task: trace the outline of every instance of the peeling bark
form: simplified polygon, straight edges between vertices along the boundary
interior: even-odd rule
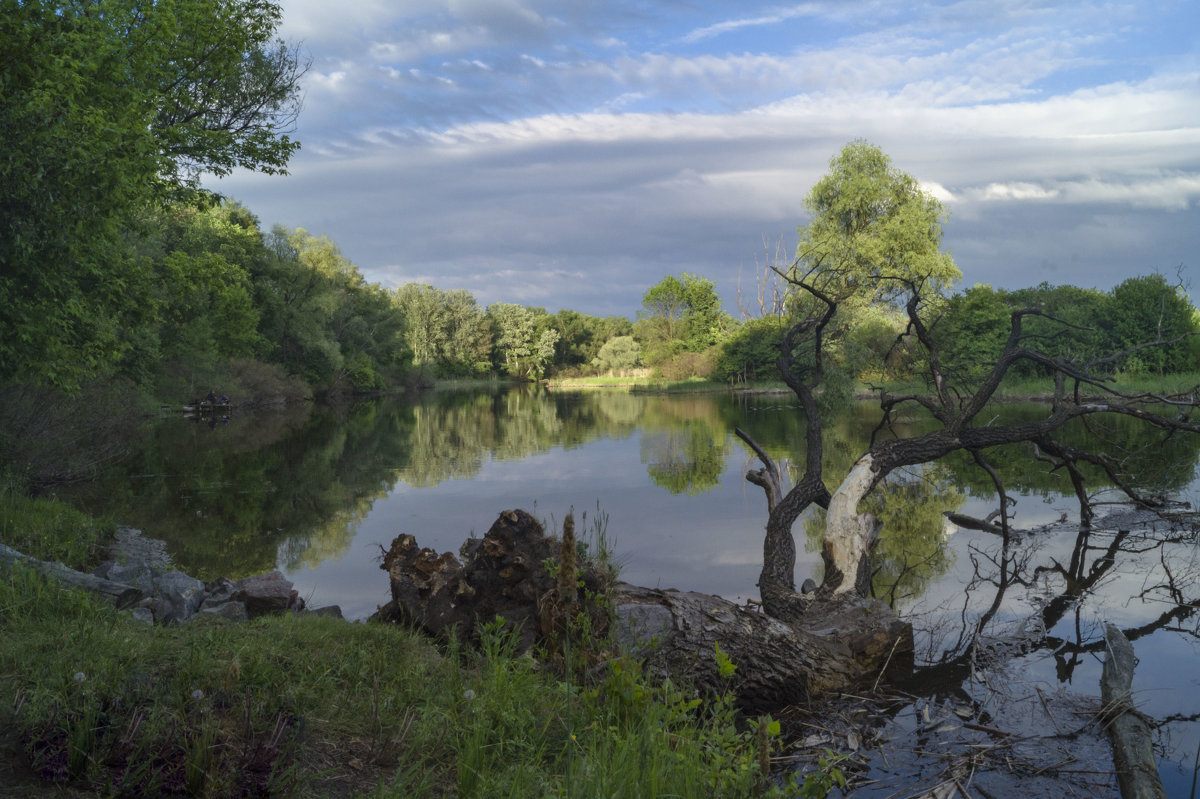
[[[879,531],[875,517],[869,513],[858,514],[858,504],[871,489],[875,482],[874,459],[869,452],[857,461],[831,498],[827,512],[822,554],[825,567],[824,590],[836,595],[853,591],[864,597],[869,589],[871,574],[870,554]]]

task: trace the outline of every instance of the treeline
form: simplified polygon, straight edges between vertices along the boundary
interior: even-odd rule
[[[1188,372],[1200,367],[1200,316],[1180,283],[1171,282],[1159,273],[1129,278],[1108,291],[1045,284],[1009,292],[981,284],[928,305],[923,315],[933,334],[946,369],[968,378],[982,376],[997,359],[1009,334],[1012,313],[1019,310],[1036,311],[1023,319],[1023,339],[1051,357],[1070,357],[1095,364],[1102,372],[1138,375]],[[686,274],[667,277],[646,292],[639,318],[628,341],[611,340],[593,363],[595,369],[630,369],[641,366],[667,378],[703,377],[733,384],[778,379],[776,360],[791,317],[790,298],[778,303],[775,312],[738,321],[723,312],[712,281]],[[832,344],[824,354],[829,380],[906,380],[919,369],[912,341],[906,337],[906,319],[900,307],[847,303],[831,322]],[[1031,377],[1047,375],[1051,368],[1024,361],[1013,369],[1014,376]]]
[[[120,335],[119,354],[105,373],[110,377],[129,379],[161,400],[185,400],[213,389],[232,395],[271,396],[281,392],[364,393],[428,383],[437,378],[504,376],[534,380],[553,370],[583,369],[594,360],[607,340],[633,332],[633,324],[623,317],[600,318],[565,309],[556,314],[508,302],[481,307],[471,293],[414,283],[393,290],[369,282],[329,237],[277,226],[267,234],[248,210],[234,201],[205,205],[177,204],[144,213],[129,234],[130,286],[142,299],[136,317],[127,317]]]
[[[266,233],[249,210],[233,201],[214,203],[175,203],[142,211],[126,231],[124,291],[140,298],[135,313],[125,314],[105,377],[126,379],[161,401],[184,401],[212,390],[245,398],[330,393],[365,393],[426,384],[440,378],[574,376],[641,371],[669,379],[696,377],[736,383],[777,379],[775,362],[790,314],[785,300],[775,313],[738,321],[724,311],[713,281],[690,274],[670,275],[646,290],[637,321],[502,302],[483,307],[469,291],[413,283],[392,290],[369,282],[330,238],[279,226]],[[1200,329],[1197,313],[1180,287],[1155,274],[1128,279],[1108,292],[1047,284],[1011,292],[978,284],[926,310],[947,366],[969,376],[982,373],[1004,344],[1013,310],[1036,309],[1024,332],[1050,355],[1093,356],[1122,353],[1110,366],[1131,373],[1172,373],[1196,367],[1199,341],[1188,336]],[[853,379],[903,379],[916,365],[905,342],[903,313],[876,305],[838,311],[836,346],[828,355],[831,364]],[[1142,346],[1168,340],[1169,346]]]

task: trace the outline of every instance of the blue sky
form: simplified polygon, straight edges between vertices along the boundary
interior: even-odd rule
[[[287,177],[236,174],[210,186],[246,204],[263,221],[330,235],[371,281],[393,287],[414,281],[470,290],[484,304],[503,301],[633,317],[645,289],[669,273],[689,271],[715,280],[728,309],[736,313],[739,275],[747,302],[753,295],[756,264],[794,247],[796,227],[806,222],[802,199],[843,144],[861,137],[879,146],[948,206],[945,242],[965,275],[962,283],[1017,288],[1045,281],[1105,289],[1132,275],[1183,268],[1200,280],[1200,14],[1194,0],[1084,2],[973,0],[917,3],[857,0],[794,3],[501,0],[347,0],[283,0],[283,37],[301,42],[312,59],[297,136],[303,144]]]

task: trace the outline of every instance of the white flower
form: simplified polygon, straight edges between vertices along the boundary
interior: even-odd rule
[[[475,690],[471,689],[466,689],[463,694],[465,700],[474,700],[476,696]]]
[[[190,694],[193,699],[198,701],[204,698],[204,694],[202,690],[196,689]]]
[[[75,682],[80,683],[84,682],[86,679],[86,675],[82,672],[76,672],[73,678]]]

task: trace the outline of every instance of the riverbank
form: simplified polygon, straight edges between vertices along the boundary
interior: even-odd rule
[[[549,379],[542,382],[552,390],[571,391],[608,389],[650,393],[697,393],[788,394],[792,391],[781,381],[763,381],[733,385],[699,378],[677,381],[651,377],[601,377]],[[1193,393],[1200,389],[1200,371],[1166,375],[1119,375],[1106,385],[1124,394],[1168,396]],[[1052,401],[1054,396],[1054,382],[1048,378],[1027,378],[1007,377],[991,399],[994,403]],[[857,381],[853,392],[854,398],[860,400],[877,399],[882,389],[891,395],[929,394],[929,388],[919,381],[893,381],[875,382]],[[1104,392],[1089,386],[1081,386],[1081,399],[1096,399],[1106,397]]]
[[[618,656],[585,681],[515,654],[510,637],[497,630],[485,631],[479,652],[439,647],[427,638],[392,625],[351,623],[328,617],[289,613],[234,623],[215,615],[172,626],[150,626],[88,594],[61,588],[32,568],[0,567],[0,774],[9,796],[42,796],[55,785],[70,795],[270,795],[395,797],[569,795],[676,795],[688,798],[753,796],[758,782],[759,747],[749,725],[737,722],[727,701],[701,706],[679,687],[644,680],[635,661]],[[111,540],[116,526],[89,518],[52,500],[22,498],[7,490],[0,499],[0,539],[40,559],[64,559],[75,568],[92,569]]]

